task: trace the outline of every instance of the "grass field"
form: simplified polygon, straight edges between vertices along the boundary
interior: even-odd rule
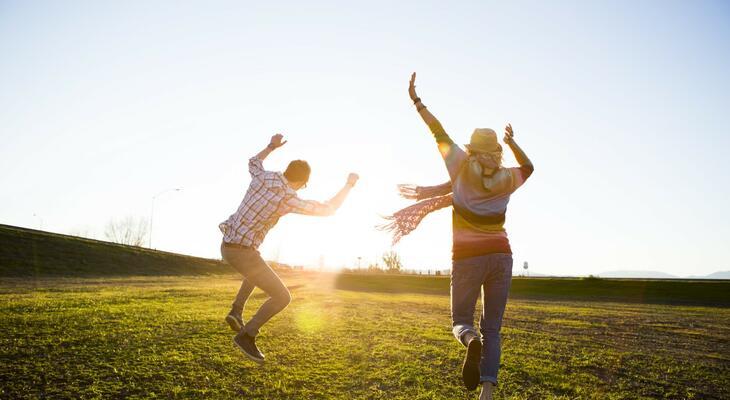
[[[231,398],[274,399],[476,399],[476,392],[466,392],[458,379],[462,350],[450,334],[449,296],[420,284],[417,276],[399,283],[400,292],[367,290],[372,278],[349,276],[344,284],[336,275],[295,273],[284,276],[294,295],[292,304],[265,327],[259,342],[268,359],[261,367],[245,359],[231,343],[232,333],[222,320],[239,283],[233,276],[92,278],[4,279],[0,287],[0,398]],[[730,308],[591,301],[541,300],[513,298],[508,305],[503,332],[503,354],[498,399],[622,399],[649,398],[730,399]],[[255,293],[246,316],[263,300],[263,295]]]

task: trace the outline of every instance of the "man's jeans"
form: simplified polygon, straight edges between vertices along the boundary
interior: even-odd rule
[[[245,330],[249,335],[254,336],[258,334],[260,327],[289,304],[291,300],[291,296],[288,290],[278,276],[266,263],[256,249],[228,247],[221,245],[221,252],[223,259],[241,273],[244,278],[232,307],[235,312],[242,313],[246,302],[254,288],[257,287],[265,292],[270,297],[258,310],[252,318],[245,325]]]
[[[480,329],[483,345],[480,366],[481,382],[487,381],[496,384],[501,352],[500,337],[501,325],[511,281],[513,260],[511,254],[501,254],[492,254],[453,261],[451,280],[451,303],[453,330],[454,335],[462,344],[466,345],[465,339],[477,334],[474,328],[474,315],[476,302],[483,288],[482,303],[483,307],[480,323]]]

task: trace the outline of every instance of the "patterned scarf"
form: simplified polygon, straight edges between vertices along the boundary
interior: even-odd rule
[[[380,225],[376,228],[382,231],[392,232],[393,236],[392,246],[396,244],[404,236],[414,231],[427,214],[452,205],[452,185],[450,181],[436,186],[418,186],[407,184],[398,185],[399,194],[404,198],[418,201],[417,203],[402,209],[390,216],[384,217],[388,222]],[[492,190],[494,184],[491,178],[501,167],[502,150],[494,153],[480,153],[472,155],[463,163],[461,173],[466,173],[465,177],[470,184],[480,185],[487,191]],[[493,171],[488,175],[484,175],[483,171],[485,166]]]
[[[452,189],[451,182],[447,182],[443,184],[434,186],[418,186],[406,184],[398,185],[398,189],[401,196],[407,199],[417,200],[417,203],[402,209],[390,216],[384,217],[388,222],[378,226],[378,230],[392,232],[393,236],[392,244],[394,245],[404,236],[413,231],[428,214],[435,211],[452,205]]]

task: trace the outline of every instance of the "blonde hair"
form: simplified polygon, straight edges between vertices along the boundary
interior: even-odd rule
[[[497,149],[493,151],[489,152],[475,152],[467,148],[467,153],[469,157],[477,158],[480,156],[489,157],[494,164],[495,164],[495,168],[501,168],[503,163],[503,149],[501,145],[497,144]]]

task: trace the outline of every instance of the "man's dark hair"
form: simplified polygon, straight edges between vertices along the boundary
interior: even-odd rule
[[[287,168],[283,174],[288,181],[299,181],[307,183],[311,172],[311,168],[307,162],[303,160],[295,160],[290,162]]]

